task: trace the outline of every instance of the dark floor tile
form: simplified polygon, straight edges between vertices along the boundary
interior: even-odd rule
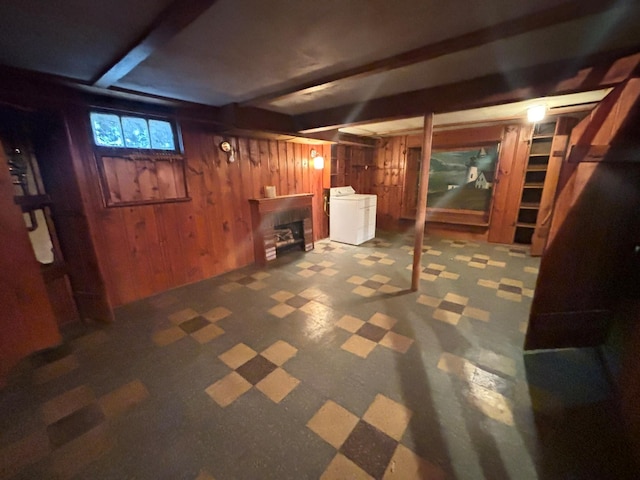
[[[35,367],[43,365],[54,362],[63,358],[67,356],[72,353],[72,349],[71,344],[66,343],[62,344],[62,345],[39,352],[32,357],[32,363]]]
[[[299,296],[295,296],[284,302],[287,304],[295,308],[299,308],[305,305],[309,302],[309,300]]]
[[[260,381],[277,368],[277,366],[265,358],[260,355],[258,355],[237,369],[236,372],[242,376],[248,381],[254,385]]]
[[[248,285],[248,284],[256,282],[256,281],[253,277],[249,276],[247,276],[234,281],[242,285]]]
[[[504,291],[519,294],[523,293],[521,287],[509,285],[504,284],[500,283],[498,288]]]
[[[365,323],[356,333],[361,336],[375,342],[379,342],[383,338],[387,332],[387,330],[377,326],[370,323]]]
[[[97,404],[91,404],[61,419],[47,427],[47,431],[50,442],[53,448],[59,447],[87,432],[99,424],[104,421],[104,416],[100,408]]]
[[[422,271],[427,274],[438,276],[441,272],[440,270],[429,268],[424,268]]]
[[[189,334],[193,333],[210,324],[208,320],[201,316],[198,316],[194,318],[184,322],[179,325],[182,330]]]
[[[314,265],[308,268],[308,269],[315,272],[319,272],[325,269],[325,267],[318,265]]]
[[[397,446],[398,442],[361,419],[340,449],[341,453],[351,460],[376,479],[382,478],[388,464]]]
[[[383,284],[379,282],[371,280],[368,280],[362,284],[364,286],[369,288],[376,289],[380,288]]]
[[[445,300],[443,300],[438,307],[438,308],[446,310],[454,313],[461,314],[464,310],[465,306],[452,302]]]

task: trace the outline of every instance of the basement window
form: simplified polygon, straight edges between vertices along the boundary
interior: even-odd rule
[[[89,115],[94,146],[94,151],[104,203],[106,207],[129,206],[182,201],[189,200],[186,181],[186,160],[178,149],[178,138],[174,124],[167,120],[127,114],[120,114],[112,112],[91,111]]]
[[[170,122],[163,120],[150,119],[142,117],[95,112],[90,113],[91,126],[95,145],[99,147],[139,149],[146,150],[176,151],[176,144],[173,126]]]

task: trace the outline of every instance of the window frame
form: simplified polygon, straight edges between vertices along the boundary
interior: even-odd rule
[[[125,109],[113,109],[101,107],[89,107],[86,113],[89,140],[98,174],[98,182],[100,187],[103,204],[105,208],[139,206],[168,203],[187,202],[191,201],[187,178],[187,160],[184,151],[180,126],[173,116],[143,113]],[[165,198],[152,198],[130,201],[118,201],[112,197],[111,190],[104,162],[109,157],[126,159],[135,162],[142,158],[146,158],[152,161],[171,162],[181,162],[182,179],[176,178],[175,182],[176,191],[180,182],[184,196]],[[148,124],[148,120],[158,120],[168,122],[172,131],[175,150],[165,150],[149,148],[134,148],[125,146],[121,147],[98,145],[95,139],[91,117],[92,113],[117,115],[122,129],[122,117],[134,117],[144,119]]]
[[[147,154],[158,155],[167,155],[171,156],[184,154],[183,148],[181,131],[177,122],[173,117],[153,114],[143,114],[138,112],[126,110],[119,110],[104,108],[89,108],[87,116],[91,144],[94,151],[100,151],[115,155],[119,153],[120,155],[129,154],[143,155]],[[91,118],[92,113],[115,115],[119,118],[122,129],[122,117],[132,117],[144,119],[149,126],[149,120],[154,120],[165,121],[171,126],[174,143],[174,150],[146,148],[136,148],[124,146],[120,147],[99,145],[96,143]],[[124,137],[124,130],[123,133],[123,142],[125,142]]]

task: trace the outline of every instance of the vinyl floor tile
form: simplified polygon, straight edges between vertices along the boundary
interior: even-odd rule
[[[523,248],[454,240],[427,233],[423,246],[423,280],[417,293],[409,291],[413,236],[379,231],[376,239],[357,247],[323,240],[311,252],[291,251],[263,267],[253,265],[118,308],[115,323],[95,329],[90,323],[65,332],[65,345],[33,357],[18,380],[0,392],[0,436],[0,479],[112,478],[210,480],[326,478],[446,479],[507,478],[623,478],[628,463],[611,404],[610,387],[595,356],[538,354],[537,362],[521,351],[539,262]]]

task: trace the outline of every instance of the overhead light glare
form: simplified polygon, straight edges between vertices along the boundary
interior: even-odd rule
[[[534,123],[539,122],[545,118],[546,113],[547,109],[545,105],[535,105],[527,108],[527,118],[530,123]]]
[[[320,170],[324,168],[324,157],[318,154],[318,152],[314,149],[313,148],[310,152],[310,156],[313,160],[313,165],[315,170]]]

